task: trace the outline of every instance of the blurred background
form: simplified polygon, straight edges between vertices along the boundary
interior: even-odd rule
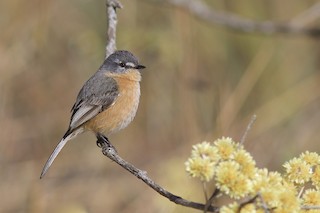
[[[239,142],[253,114],[257,114],[257,119],[246,140],[245,145],[255,158],[258,166],[281,172],[283,163],[306,150],[319,152],[320,122],[320,44],[317,39],[304,36],[252,33],[243,33],[206,22],[183,9],[161,1],[145,0],[121,0],[124,8],[118,11],[117,48],[131,50],[147,68],[143,72],[141,103],[135,120],[127,129],[109,137],[122,157],[148,173],[152,179],[169,191],[190,200],[200,202],[204,200],[200,182],[187,177],[184,164],[190,154],[192,145],[206,140],[213,141],[222,136],[228,136]],[[33,0],[1,0],[0,8],[0,212],[52,212],[67,213],[104,212],[198,212],[170,202],[156,193],[139,180],[102,155],[93,134],[87,133],[68,143],[60,154],[44,179],[40,180],[39,175],[46,160],[66,130],[70,120],[70,110],[83,83],[98,69],[104,58],[106,39],[106,25],[105,0],[57,0],[53,1]],[[307,10],[318,2],[313,0],[272,0],[212,1],[206,0],[207,5],[217,10],[231,12],[256,21],[292,22],[310,27],[319,25],[319,20],[304,16]]]

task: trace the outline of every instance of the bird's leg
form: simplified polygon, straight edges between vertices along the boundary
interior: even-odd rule
[[[108,144],[110,144],[110,142],[108,138],[104,135],[98,132],[99,133],[96,133],[97,140],[96,143],[99,148],[102,148],[105,143],[108,147]]]
[[[116,149],[111,143],[107,137],[101,133],[97,132],[99,133],[96,133],[97,140],[96,143],[99,148],[103,148],[104,146],[114,149],[116,152]]]

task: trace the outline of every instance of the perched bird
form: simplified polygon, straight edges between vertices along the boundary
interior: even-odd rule
[[[50,156],[43,168],[40,178],[44,176],[55,159],[67,142],[85,131],[90,130],[95,133],[97,137],[105,133],[104,139],[108,140],[107,136],[124,128],[132,121],[135,116],[138,107],[140,95],[140,87],[141,75],[140,70],[146,67],[138,63],[138,60],[131,52],[123,50],[119,51],[116,51],[107,58],[105,60],[99,69],[82,87],[71,110],[72,115],[68,129]]]

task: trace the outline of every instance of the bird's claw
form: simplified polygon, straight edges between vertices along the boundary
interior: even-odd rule
[[[117,151],[115,147],[114,147],[106,136],[100,133],[97,133],[96,135],[97,139],[96,143],[99,148],[107,147],[115,150],[116,153]]]

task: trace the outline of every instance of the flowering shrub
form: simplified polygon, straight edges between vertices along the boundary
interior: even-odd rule
[[[199,144],[193,146],[190,157],[185,163],[187,173],[193,178],[197,178],[204,183],[213,181],[220,194],[225,194],[236,201],[220,208],[220,213],[230,213],[239,212],[243,213],[250,212],[268,212],[283,213],[306,212],[311,213],[320,212],[320,156],[316,153],[307,151],[303,153],[297,158],[290,160],[283,165],[285,169],[285,173],[273,172],[266,169],[257,168],[256,163],[250,153],[246,151],[242,145],[235,142],[229,137],[223,137],[211,143],[205,141]]]

